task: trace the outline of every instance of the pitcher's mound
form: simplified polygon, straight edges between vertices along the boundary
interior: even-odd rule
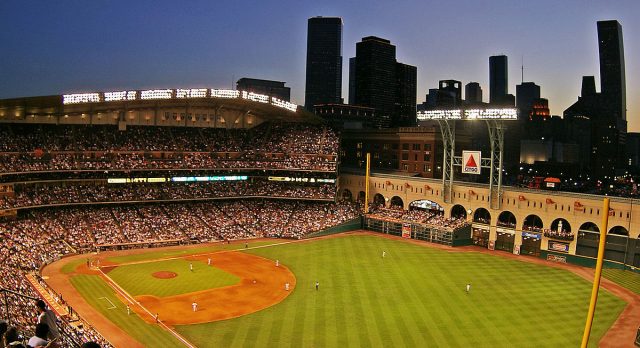
[[[175,272],[165,271],[160,271],[152,274],[153,277],[161,279],[169,279],[177,277],[177,275]]]

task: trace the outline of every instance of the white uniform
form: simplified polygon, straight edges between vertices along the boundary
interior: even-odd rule
[[[467,284],[466,287],[466,292],[469,293],[471,286],[471,284]]]
[[[193,302],[192,305],[193,312],[196,312],[197,310],[197,306],[198,306],[196,302]]]
[[[290,285],[289,283],[285,283],[285,290],[288,291],[289,291]]]

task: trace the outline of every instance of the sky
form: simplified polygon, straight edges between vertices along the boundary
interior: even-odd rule
[[[640,0],[560,0],[354,1],[254,0],[238,1],[103,1],[57,1],[1,0],[0,5],[0,98],[5,98],[130,89],[175,88],[233,88],[240,77],[248,77],[284,81],[291,88],[292,102],[303,105],[304,100],[307,18],[315,16],[340,16],[343,20],[343,98],[348,101],[348,58],[355,56],[355,45],[363,37],[373,35],[388,39],[396,46],[398,62],[417,66],[418,76],[417,101],[422,103],[429,88],[436,88],[439,80],[456,79],[465,84],[472,81],[482,84],[484,101],[488,101],[488,56],[506,54],[509,60],[509,92],[515,95],[515,85],[521,83],[521,67],[524,62],[524,80],[534,82],[541,86],[542,97],[548,99],[552,114],[559,115],[578,98],[582,75],[594,75],[599,91],[599,71],[596,21],[614,19],[622,23],[626,65],[627,115],[629,132],[640,130]]]

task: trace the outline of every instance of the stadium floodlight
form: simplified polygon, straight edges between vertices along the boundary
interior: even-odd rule
[[[518,114],[517,109],[513,108],[492,108],[490,109],[468,109],[464,110],[460,109],[451,109],[437,110],[421,111],[417,112],[417,117],[418,121],[437,120],[517,120]]]
[[[105,92],[104,95],[104,101],[107,102],[114,101],[135,100],[137,99],[137,91],[117,91],[115,92]]]
[[[258,102],[264,103],[268,103],[269,101],[269,96],[255,93],[252,92],[242,91],[242,98],[245,99]]]
[[[158,89],[154,90],[146,90],[140,91],[140,99],[142,100],[159,99],[171,99],[173,95],[174,90],[170,89]]]
[[[236,90],[213,89],[212,89],[211,88],[210,93],[211,97],[216,98],[224,98],[231,99],[238,98],[240,94],[240,91]]]
[[[63,95],[63,104],[75,104],[124,101],[143,100],[177,99],[198,98],[204,98],[243,99],[272,105],[293,112],[297,111],[298,105],[270,96],[246,91],[219,89],[196,88],[194,89],[159,89],[138,91],[133,90],[72,94]]]
[[[417,112],[417,118],[419,121],[430,120],[455,120],[462,119],[462,110],[430,110],[428,111],[421,111]]]
[[[100,93],[83,93],[79,94],[69,94],[63,95],[63,104],[70,104],[91,103],[100,102]]]
[[[185,98],[203,98],[207,96],[207,89],[202,88],[200,89],[176,89],[176,98],[180,99]]]
[[[271,97],[271,104],[277,107],[283,108],[293,112],[297,112],[297,105],[274,97]]]
[[[470,109],[464,110],[464,119],[468,119],[489,120],[517,120],[518,116],[517,109],[513,108],[502,108],[498,109],[497,108],[493,109]]]

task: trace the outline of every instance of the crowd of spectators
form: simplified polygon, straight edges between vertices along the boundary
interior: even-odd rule
[[[13,195],[0,196],[0,209],[10,209],[28,207],[53,205],[110,202],[169,200],[186,200],[249,196],[280,198],[333,199],[335,195],[335,184],[301,184],[286,182],[270,181],[258,178],[253,178],[247,181],[219,181],[188,183],[168,183],[104,184],[100,183],[96,184],[70,181],[57,183],[17,185]]]
[[[133,184],[107,184],[98,179],[80,181],[89,172],[147,170],[192,170],[225,169],[291,170],[336,171],[339,137],[331,128],[321,125],[266,122],[250,129],[225,129],[180,127],[129,126],[124,131],[113,125],[70,125],[0,124],[0,176],[18,181],[16,173],[28,173],[31,179],[45,175],[73,177],[77,180],[12,185],[15,191],[0,195],[0,209],[21,209],[16,219],[0,222],[0,300],[0,318],[10,318],[10,324],[25,335],[34,333],[34,298],[40,297],[26,275],[37,275],[41,267],[68,254],[94,251],[101,246],[121,246],[136,243],[143,247],[155,241],[203,242],[267,236],[271,237],[298,238],[357,217],[357,207],[349,203],[331,203],[298,199],[329,200],[335,198],[335,184],[312,184],[269,181],[261,178],[232,182]],[[73,342],[98,341],[104,348],[109,346],[89,325],[71,325],[65,320],[57,322],[64,333],[61,346],[74,346]],[[166,201],[162,203],[121,204],[132,201]],[[223,200],[242,196],[244,200]],[[121,203],[98,206],[93,203]]]
[[[559,230],[545,229],[544,232],[544,236],[550,238],[560,240],[571,241],[573,240],[575,236],[572,232],[564,230],[565,229]]]
[[[120,244],[161,240],[183,240],[203,242],[209,241],[259,237],[301,238],[305,235],[352,219],[358,216],[357,206],[350,203],[328,203],[308,201],[286,200],[242,199],[244,200],[133,205],[125,206],[94,206],[63,208],[50,208],[27,211],[14,221],[0,222],[0,262],[4,265],[0,270],[0,288],[9,289],[25,296],[0,296],[3,302],[0,307],[9,309],[11,316],[11,325],[18,327],[22,332],[33,332],[33,302],[29,297],[39,297],[25,275],[37,273],[42,266],[68,254],[91,251],[101,244]],[[97,340],[106,344],[93,329],[85,325],[79,328],[60,323],[68,336],[74,337],[79,341]]]
[[[538,232],[536,233],[542,232],[542,227],[540,227],[533,225],[523,225],[523,231],[534,232]]]
[[[130,126],[123,132],[114,126],[1,124],[0,132],[3,141],[0,145],[0,173],[53,171],[95,170],[169,169],[238,168],[319,170],[324,171],[335,171],[339,140],[338,135],[329,127],[300,124],[268,122],[251,129],[233,129],[177,127]]]
[[[384,208],[384,207],[373,205],[369,211],[369,215],[374,218],[389,219],[401,222],[411,222],[426,225],[444,230],[450,230],[452,231],[458,228],[469,225],[465,217],[457,217],[445,218],[443,211],[437,210],[415,209],[407,210],[397,207]]]

